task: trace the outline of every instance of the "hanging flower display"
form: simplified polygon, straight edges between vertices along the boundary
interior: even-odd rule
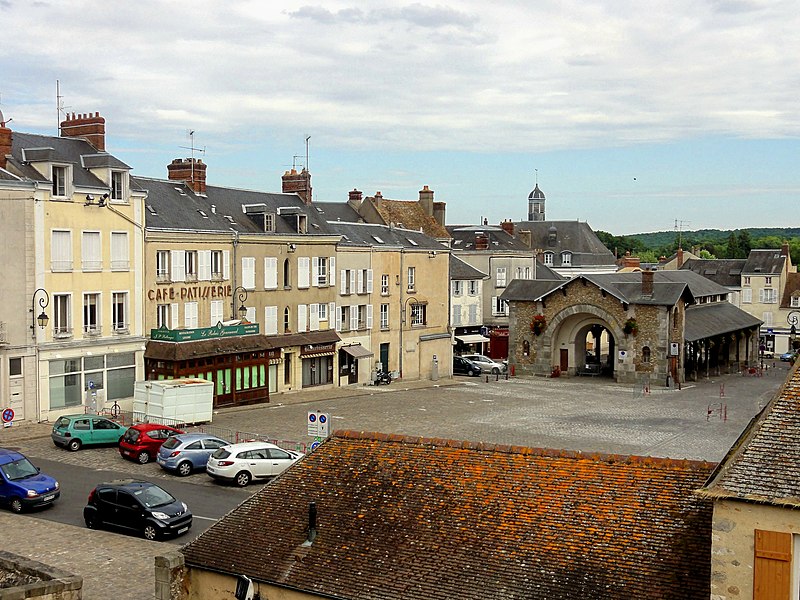
[[[636,335],[638,332],[638,325],[637,321],[633,318],[629,318],[625,323],[623,329],[624,334],[627,335],[631,334]]]
[[[533,317],[530,327],[532,332],[537,336],[541,335],[544,330],[546,326],[546,320],[545,315],[539,314]]]

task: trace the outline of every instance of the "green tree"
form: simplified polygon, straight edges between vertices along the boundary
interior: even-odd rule
[[[741,250],[738,239],[734,232],[731,232],[728,239],[725,257],[730,259],[733,258],[742,258],[741,254]]]
[[[744,230],[739,231],[738,240],[739,249],[741,253],[740,258],[747,258],[750,252],[753,247],[751,240],[750,234],[748,230],[744,229]]]

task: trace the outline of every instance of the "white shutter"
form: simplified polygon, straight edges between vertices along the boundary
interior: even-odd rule
[[[372,293],[373,291],[373,271],[372,269],[368,269],[366,273],[367,274],[366,285],[366,292],[368,293]]]
[[[247,309],[245,316],[245,318],[248,322],[252,323],[256,322],[257,317],[256,312],[256,308],[253,306],[249,307],[246,307]]]
[[[462,307],[459,305],[453,305],[453,320],[452,325],[457,326],[461,325],[461,311]]]
[[[307,307],[304,303],[297,306],[298,325],[297,332],[300,333],[305,332],[307,327]]]
[[[210,281],[211,277],[211,250],[200,250],[198,253],[198,281]]]
[[[249,291],[255,289],[255,257],[242,257],[242,286]]]
[[[179,326],[179,307],[178,303],[170,304],[170,329],[177,329]]]
[[[128,269],[129,256],[128,253],[128,236],[127,232],[111,232],[111,267],[113,271],[115,269],[122,270]]]
[[[310,261],[309,257],[298,257],[298,288],[309,288],[309,269]]]
[[[497,296],[492,296],[491,306],[492,314],[493,316],[497,316],[499,314],[497,304]]]
[[[210,306],[210,327],[216,326],[218,322],[224,321],[223,312],[223,300],[212,300]]]
[[[330,257],[329,260],[329,271],[328,269],[329,275],[328,284],[331,286],[335,286],[336,282],[336,275],[335,277],[336,269],[336,262],[335,257]]]
[[[72,252],[71,231],[52,231],[51,242],[51,270],[56,271],[67,271],[72,270]]]
[[[358,305],[350,305],[350,330],[358,330]]]
[[[224,249],[223,254],[223,263],[222,265],[223,271],[222,275],[224,280],[230,280],[230,251]]]
[[[340,280],[340,295],[347,295],[347,271],[342,269]]]
[[[360,269],[357,272],[357,293],[360,294],[364,293],[364,271]]]
[[[319,271],[320,271],[319,267],[320,257],[312,257],[312,279],[311,284],[315,287],[319,287]]]
[[[171,251],[172,273],[171,281],[178,282],[183,282],[186,280],[185,261],[185,251],[181,250]]]
[[[369,303],[366,307],[366,329],[372,329],[373,325],[373,305]]]
[[[276,335],[278,332],[278,306],[265,306],[265,333],[268,335]]]
[[[319,331],[319,305],[315,303],[309,305],[309,331]]]
[[[477,316],[477,305],[474,304],[469,306],[469,323],[470,325],[474,325],[478,323]]]
[[[277,289],[277,257],[265,257],[264,262],[265,278],[264,285],[265,289]]]
[[[336,313],[337,311],[336,307],[335,302],[330,302],[328,305],[328,329],[334,328],[335,321],[337,317]]]
[[[196,302],[188,302],[184,304],[184,324],[185,328],[196,328],[198,324],[197,323],[197,310],[198,306]]]
[[[342,320],[341,307],[336,307],[334,303],[330,303],[334,306],[335,316],[335,331],[341,331],[342,327]]]
[[[752,289],[750,288],[743,288],[742,291],[742,303],[752,303]]]

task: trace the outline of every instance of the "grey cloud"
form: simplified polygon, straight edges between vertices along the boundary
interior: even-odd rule
[[[468,29],[473,27],[478,18],[443,5],[429,6],[418,3],[414,3],[400,8],[372,10],[365,12],[357,8],[342,9],[335,12],[319,6],[304,6],[295,11],[288,13],[291,18],[305,19],[327,25],[343,23],[348,24],[358,23],[373,24],[378,24],[390,22],[405,22],[417,27],[431,28],[456,27]]]
[[[714,12],[721,13],[733,14],[748,13],[756,11],[760,11],[764,9],[763,4],[755,0],[711,0],[711,7]]]

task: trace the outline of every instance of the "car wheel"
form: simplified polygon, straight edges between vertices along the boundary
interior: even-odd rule
[[[143,529],[143,537],[148,540],[152,541],[156,541],[159,536],[159,532],[157,527],[151,523],[146,523]]]
[[[179,463],[177,467],[177,471],[178,475],[183,476],[187,476],[191,474],[192,470],[192,464],[187,461]]]
[[[80,440],[76,438],[72,438],[67,445],[68,450],[73,451],[73,452],[78,451],[81,447],[82,444]]]
[[[98,523],[96,516],[88,516],[84,518],[86,526],[86,527],[90,529],[97,529],[99,528]]]
[[[22,512],[23,508],[23,504],[20,498],[15,497],[11,499],[9,506],[11,511],[18,514]]]
[[[137,459],[140,464],[145,464],[149,462],[150,462],[150,457],[149,453],[145,451],[142,451],[138,454]]]
[[[251,475],[246,471],[242,471],[237,474],[234,480],[237,486],[242,487],[246,487],[250,483],[251,479]]]
[[[492,369],[492,374],[498,375],[500,372],[499,368],[495,367],[493,368]]]
[[[468,376],[472,377],[473,375],[474,377],[475,373],[471,368],[468,372]]]

